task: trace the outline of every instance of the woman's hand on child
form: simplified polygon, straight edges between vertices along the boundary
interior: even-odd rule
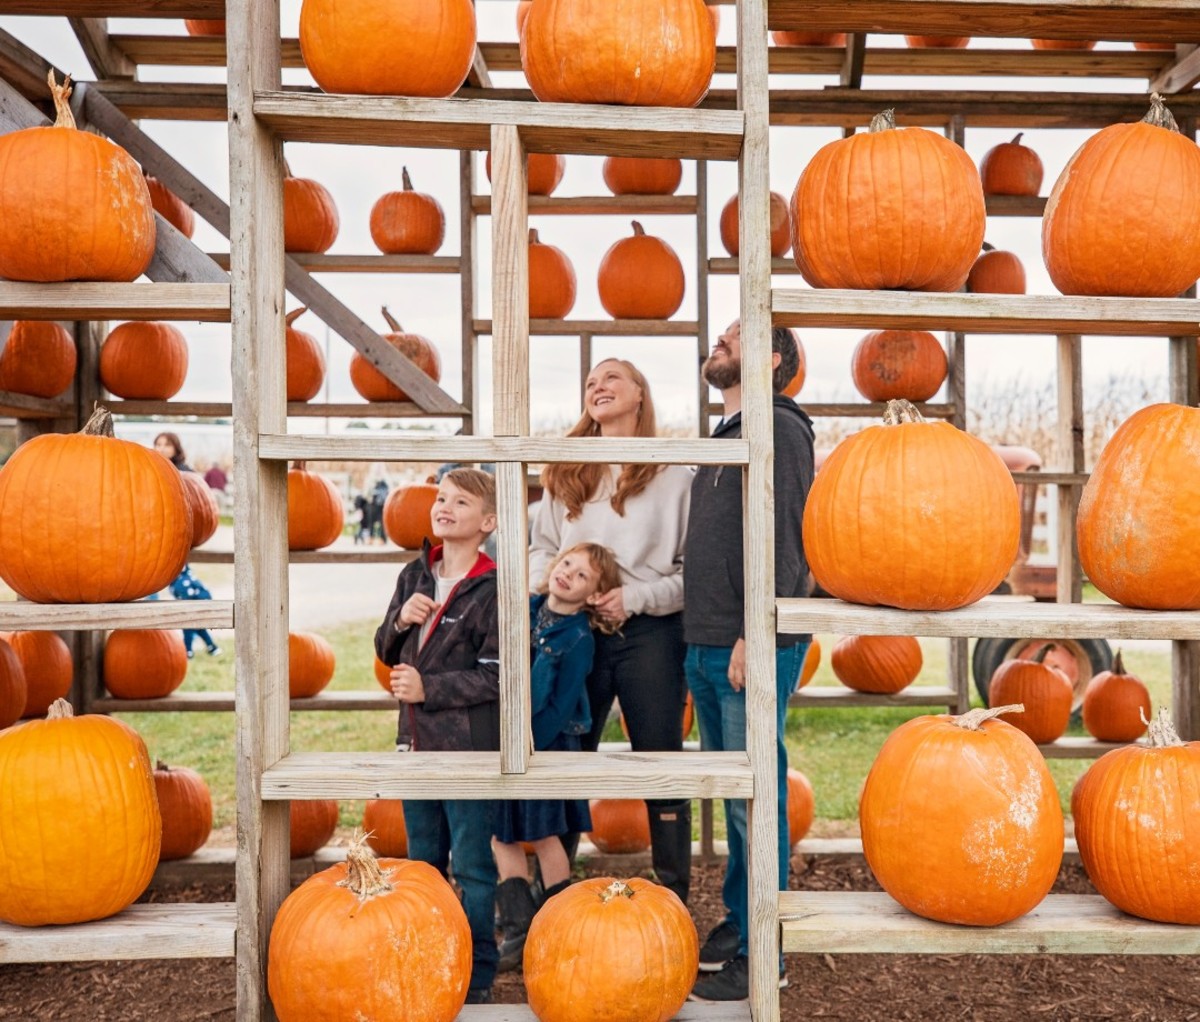
[[[398,665],[391,670],[390,677],[390,684],[393,695],[400,701],[406,703],[420,703],[425,701],[425,693],[420,673],[410,665]]]
[[[407,625],[423,625],[431,614],[436,614],[441,605],[425,594],[417,593],[410,597],[402,606],[399,617],[400,623]]]
[[[746,664],[745,643],[744,638],[738,638],[732,648],[729,666],[727,674],[729,682],[735,692],[741,692],[745,687]]]
[[[624,623],[629,617],[624,605],[622,587],[617,587],[603,594],[597,595],[589,598],[589,603],[597,609],[600,616],[603,620],[619,625]]]

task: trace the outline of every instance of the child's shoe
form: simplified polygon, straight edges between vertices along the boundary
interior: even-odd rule
[[[222,653],[220,647],[214,644],[213,646],[208,647],[207,651],[210,656],[218,656]]]

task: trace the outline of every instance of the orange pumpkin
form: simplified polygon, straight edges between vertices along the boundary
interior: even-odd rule
[[[1043,216],[1042,252],[1051,280],[1063,294],[1141,297],[1176,297],[1200,277],[1200,232],[1193,226],[1200,222],[1200,147],[1179,132],[1173,117],[1155,94],[1150,111],[1140,123],[1111,125],[1093,136],[1074,154],[1051,191]]]
[[[564,252],[555,246],[540,242],[537,229],[530,229],[529,234],[529,316],[534,319],[561,319],[566,317],[574,306],[576,298],[576,278],[572,264]]]
[[[1042,50],[1092,50],[1097,45],[1095,41],[1057,39],[1031,39],[1032,48]]]
[[[302,0],[298,38],[305,64],[319,87],[328,93],[435,97],[450,97],[465,81],[476,51],[476,23],[472,0]]]
[[[1200,610],[1200,560],[1196,556],[1198,537],[1193,509],[1200,498],[1200,410],[1176,404],[1156,404],[1137,411],[1118,428],[1103,449],[1082,492],[1077,519],[1079,558],[1085,574],[1102,593],[1125,606],[1153,609]]]
[[[284,238],[285,251],[291,253],[324,253],[332,246],[339,232],[340,220],[332,195],[324,186],[314,180],[292,176],[288,170],[283,182]]]
[[[1031,660],[1007,659],[994,671],[988,687],[988,700],[991,705],[1022,704],[1025,711],[1004,715],[1004,719],[1039,744],[1053,743],[1065,733],[1072,709],[1073,689],[1065,674],[1045,661],[1047,653],[1056,648],[1052,642],[1041,647]]]
[[[1042,900],[1056,879],[1063,853],[1064,825],[1057,792],[1042,755],[1024,734],[995,716],[1013,707],[998,707],[957,716],[920,716],[900,726],[887,738],[870,770],[861,796],[859,814],[865,859],[884,890],[909,911],[929,919],[961,925],[992,926],[1011,921],[1031,910]]]
[[[391,668],[382,662],[378,657],[374,657],[373,664],[373,672],[377,681],[384,690],[390,694],[391,690],[390,674]]]
[[[69,105],[69,77],[57,86],[52,70],[48,77],[56,108],[56,120],[53,126],[28,128],[0,135],[0,277],[15,281],[62,282],[74,280],[124,282],[135,281],[149,266],[156,246],[156,223],[150,195],[139,168],[125,151],[97,133],[77,130]]]
[[[306,307],[301,307],[286,315],[286,397],[289,402],[305,402],[316,396],[325,382],[326,364],[323,352],[315,337],[293,326],[295,320],[308,311]]]
[[[614,195],[674,195],[682,180],[682,161],[676,158],[630,157],[607,157],[603,165],[602,173],[605,184]]]
[[[806,380],[807,367],[806,362],[806,352],[803,344],[797,335],[796,341],[798,360],[797,368],[792,378],[785,386],[781,393],[785,397],[796,398],[801,391]]]
[[[436,383],[440,380],[441,364],[438,351],[431,341],[419,334],[405,332],[384,306],[382,313],[392,332],[384,335],[384,339],[403,354]],[[355,390],[368,401],[401,402],[408,400],[408,395],[388,379],[359,353],[355,352],[350,361],[350,378]]]
[[[170,861],[189,857],[204,845],[211,833],[213,814],[211,794],[207,784],[199,773],[187,767],[171,767],[159,760],[153,775],[162,821],[162,837],[160,861]]]
[[[431,516],[439,487],[429,482],[401,486],[389,493],[384,505],[383,516],[384,531],[391,540],[403,549],[420,550],[426,541],[436,545],[437,540],[433,533]]]
[[[1134,675],[1126,673],[1121,652],[1118,650],[1111,670],[1097,673],[1088,682],[1082,702],[1082,721],[1086,731],[1099,741],[1120,742],[1132,742],[1141,737],[1146,731],[1151,714],[1151,702],[1148,690],[1142,681]]]
[[[815,815],[815,800],[811,783],[805,775],[796,769],[789,767],[787,771],[787,818],[789,847],[794,847],[805,837],[811,828]]]
[[[335,832],[338,820],[338,805],[336,800],[305,800],[290,802],[290,859],[310,857],[331,840]]]
[[[852,378],[856,388],[868,401],[885,401],[900,398],[914,402],[927,401],[936,394],[947,376],[948,363],[944,347],[931,332],[915,330],[884,330],[867,333],[853,351],[851,363]]]
[[[115,396],[129,400],[168,400],[177,394],[185,382],[189,359],[189,349],[185,337],[173,324],[165,322],[128,322],[119,325],[109,333],[100,350],[99,371],[101,384]]]
[[[588,835],[589,839],[597,849],[607,854],[631,854],[646,851],[650,845],[649,819],[645,801],[638,799],[599,799],[590,801],[590,812],[593,828]]]
[[[916,35],[906,35],[905,39],[910,48],[951,48],[956,49],[965,48],[969,45],[971,37],[926,36]]]
[[[844,47],[846,43],[846,33],[813,33],[798,31],[771,31],[772,42],[777,46],[813,46]]]
[[[803,688],[811,682],[819,666],[822,653],[819,641],[814,637],[810,642],[803,661],[797,688]]]
[[[517,7],[516,14],[516,18],[518,37],[523,33],[525,23],[528,17],[529,10],[532,6],[532,0],[520,0]]]
[[[370,215],[370,233],[377,247],[385,254],[414,254],[433,255],[441,247],[445,236],[445,215],[440,203],[431,195],[414,191],[407,167],[402,167],[402,190],[385,194],[373,206]]]
[[[195,228],[195,217],[192,208],[165,185],[156,178],[148,174],[144,174],[153,209],[189,239],[193,236]]]
[[[226,19],[185,19],[185,26],[190,36],[226,36]]]
[[[842,441],[824,462],[816,476],[806,504],[803,522],[803,545],[816,580],[833,596],[852,602],[914,610],[945,610],[966,606],[994,590],[1010,569],[1018,550],[1020,515],[1015,483],[1000,457],[979,439],[945,422],[925,422],[908,401],[889,401],[884,426],[872,426]]]
[[[425,863],[391,858],[376,860],[360,842],[351,847],[347,859],[309,878],[285,899],[273,923],[268,951],[267,986],[279,1022],[314,1022],[338,1019],[394,1019],[406,1022],[447,1022],[457,1018],[466,998],[472,966],[472,941],[468,920],[454,890],[435,868]]]
[[[917,678],[923,665],[921,646],[915,638],[907,636],[845,636],[836,643],[831,654],[831,665],[834,673],[848,688],[865,693],[894,694],[903,690]]]
[[[601,304],[614,319],[667,319],[679,309],[684,296],[685,280],[682,264],[673,249],[662,239],[646,234],[640,223],[633,221],[633,237],[620,239],[610,247],[602,258],[598,273],[598,289]]]
[[[985,241],[981,254],[972,267],[966,283],[968,291],[974,293],[1026,294],[1026,279],[1024,267],[1018,256],[1011,252],[996,249]]]
[[[0,575],[19,595],[38,603],[97,603],[136,600],[162,589],[181,571],[191,545],[192,523],[179,472],[165,457],[136,443],[114,438],[111,413],[99,407],[79,434],[42,434],[21,445],[0,471]]]
[[[980,164],[980,174],[984,195],[1001,195],[1034,196],[1038,195],[1044,176],[1044,168],[1039,156],[1033,149],[1020,143],[1024,133],[1018,133],[1011,142],[1001,143],[988,150]]]
[[[1166,710],[1160,710],[1159,719],[1150,725],[1149,745],[1132,745],[1110,751],[1096,761],[1078,781],[1072,794],[1071,809],[1080,856],[1089,878],[1102,896],[1125,913],[1158,922],[1194,926],[1200,923],[1200,742],[1181,742]]]
[[[1176,48],[1176,44],[1172,42],[1154,41],[1135,41],[1133,44],[1135,49],[1145,51],[1174,51]]]
[[[787,200],[781,195],[772,191],[770,195],[770,249],[772,257],[780,257],[786,254],[791,246],[791,239]],[[739,236],[739,198],[736,194],[727,201],[722,210],[719,221],[719,230],[722,243],[728,253],[732,256],[738,256],[740,251]]]
[[[543,0],[530,9],[520,41],[522,67],[534,95],[543,102],[593,103],[694,108],[707,93],[716,64],[715,24],[701,0],[637,0],[622,4],[599,4],[586,0]]]
[[[16,321],[12,325],[7,341],[0,353],[0,390],[46,398],[57,397],[69,388],[74,378],[77,360],[75,343],[70,333],[58,323],[47,321]]]
[[[117,699],[153,699],[168,696],[182,684],[187,673],[188,659],[181,632],[176,629],[117,629],[110,633],[105,644],[103,658],[104,684],[108,691]]]
[[[333,483],[324,477],[306,470],[304,462],[296,462],[288,473],[288,550],[316,550],[330,545],[341,535],[344,524],[344,511],[342,499]]]
[[[160,855],[161,821],[149,757],[141,737],[129,726],[103,715],[73,716],[70,704],[60,699],[51,706],[47,720],[26,721],[0,734],[0,837],[0,921],[26,926],[81,923],[113,916],[134,902],[149,885]]]
[[[364,839],[377,856],[395,858],[406,858],[408,853],[408,843],[403,811],[403,801],[399,799],[373,799],[367,801],[364,811],[363,820]]]
[[[0,637],[0,732],[22,717],[27,699],[27,686],[23,667],[19,657],[8,641]]]
[[[208,541],[215,534],[219,524],[219,508],[215,495],[203,476],[193,471],[187,471],[180,474],[187,500],[191,509],[193,526],[191,541],[192,548],[198,547]]]
[[[24,632],[0,633],[0,640],[8,643],[20,664],[24,680],[25,698],[18,717],[40,717],[45,715],[52,704],[70,693],[74,676],[73,660],[69,647],[57,633],[45,631],[28,631]]]
[[[321,692],[331,681],[335,670],[335,655],[332,647],[326,639],[319,634],[307,632],[289,632],[289,698],[311,698]]]
[[[814,287],[882,290],[957,291],[964,283],[983,241],[985,225],[984,199],[976,168],[964,150],[943,136],[923,128],[897,128],[890,111],[874,117],[869,131],[827,144],[811,160],[800,177],[791,200],[793,257],[803,277]]]
[[[527,157],[527,181],[528,195],[551,196],[562,180],[566,167],[565,157],[559,154],[529,153]],[[489,183],[491,180],[491,155],[488,151],[485,160],[485,170]]]

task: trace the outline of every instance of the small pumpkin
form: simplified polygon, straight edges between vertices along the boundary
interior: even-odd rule
[[[966,283],[967,289],[971,293],[1026,294],[1026,277],[1024,268],[1018,256],[1011,252],[996,249],[985,241],[981,254],[972,267]]]
[[[105,389],[121,399],[167,401],[177,394],[185,382],[189,359],[188,344],[182,332],[170,322],[127,322],[117,326],[109,333],[100,350],[99,363],[100,380]]]
[[[408,853],[408,843],[403,811],[403,801],[399,799],[373,799],[366,802],[363,818],[364,839],[377,856],[397,858],[406,858]]]
[[[13,323],[6,343],[0,353],[0,390],[44,398],[57,397],[69,388],[74,378],[77,359],[75,342],[70,333],[58,323],[47,321],[19,321]]]
[[[619,240],[610,247],[602,258],[598,273],[598,289],[601,304],[614,319],[667,319],[679,309],[684,296],[685,280],[682,264],[673,249],[662,239],[646,234],[641,224],[633,221],[633,236]]]
[[[565,157],[559,154],[529,153],[527,157],[527,187],[529,195],[550,196],[558,187],[564,175],[566,167]],[[491,155],[488,151],[485,160],[485,170],[489,183],[491,180]]]
[[[196,36],[226,36],[226,19],[185,19],[185,26],[189,35]]]
[[[187,500],[191,509],[193,527],[191,541],[192,548],[200,546],[209,540],[216,533],[219,523],[220,510],[215,495],[203,476],[193,471],[187,471],[180,474]]]
[[[426,541],[436,545],[437,540],[433,533],[431,517],[438,490],[437,486],[430,482],[403,485],[390,492],[385,501],[383,515],[383,526],[387,537],[403,549],[420,550]]]
[[[304,462],[296,462],[288,473],[288,550],[316,550],[330,545],[341,535],[344,525],[344,509],[341,497],[333,483],[321,475],[306,470]]]
[[[387,193],[375,202],[370,214],[370,233],[377,247],[385,254],[410,254],[433,255],[440,249],[445,237],[445,213],[439,202],[431,195],[414,191],[408,168],[402,167],[402,190]]]
[[[314,697],[324,689],[332,679],[335,671],[335,656],[332,646],[322,635],[309,632],[289,632],[288,642],[289,650],[289,696],[294,699]]]
[[[74,665],[69,647],[57,633],[46,631],[27,631],[23,632],[0,633],[0,640],[7,643],[19,661],[24,681],[25,699],[17,716],[28,718],[43,717],[56,700],[67,697],[71,690],[74,676]]]
[[[1112,742],[1132,742],[1140,738],[1146,731],[1151,715],[1151,702],[1148,690],[1139,678],[1126,672],[1121,651],[1117,650],[1111,670],[1099,672],[1090,679],[1085,690],[1082,705],[1082,719],[1085,730],[1098,740]]]
[[[986,152],[979,167],[984,195],[1035,196],[1039,194],[1044,175],[1044,167],[1036,151],[1020,142],[1024,133],[1018,133],[1011,142],[998,144]]]
[[[927,401],[937,393],[948,375],[948,360],[943,346],[931,332],[917,330],[884,330],[870,332],[860,340],[851,357],[851,374],[856,389],[869,401],[885,401],[903,399],[913,402]]]
[[[192,238],[195,230],[195,218],[192,208],[158,179],[148,174],[144,174],[153,209],[187,238]]]
[[[822,651],[819,641],[814,637],[810,642],[802,663],[799,680],[797,687],[799,689],[804,687],[810,683],[818,670],[821,659]]]
[[[320,345],[312,335],[295,327],[294,322],[307,311],[307,307],[301,307],[286,315],[286,397],[289,402],[302,402],[309,401],[318,394],[325,380],[326,362]]]
[[[781,393],[784,397],[796,398],[801,391],[806,380],[807,370],[806,352],[803,343],[797,335],[796,342],[798,361],[796,370],[792,378],[785,386]]]
[[[789,847],[795,847],[807,834],[811,828],[815,815],[815,799],[811,784],[807,777],[798,770],[788,767],[787,772],[787,819]]]
[[[926,36],[916,35],[906,35],[905,39],[910,48],[940,48],[959,49],[968,47],[972,37]]]
[[[529,229],[529,316],[533,319],[561,319],[566,317],[574,306],[576,298],[576,277],[572,264],[564,252],[555,246],[541,242],[536,229]]]
[[[0,732],[22,717],[27,699],[27,686],[23,667],[20,659],[8,641],[0,637]]]
[[[777,46],[785,47],[790,46],[811,46],[844,47],[846,43],[846,33],[814,33],[798,31],[771,31],[771,40]]]
[[[791,247],[791,239],[787,200],[781,195],[772,191],[769,199],[770,221],[770,249],[772,257],[783,257]],[[732,256],[738,256],[740,251],[739,232],[739,197],[736,193],[727,202],[722,210],[719,221],[719,230],[722,243],[728,253]]]
[[[295,800],[290,803],[290,859],[310,857],[331,840],[336,830],[338,819],[338,805],[336,800]]]
[[[682,161],[676,158],[630,157],[609,157],[605,159],[602,169],[604,183],[614,195],[674,195],[682,180]]]
[[[284,246],[287,253],[324,253],[332,246],[339,232],[340,220],[332,194],[316,180],[292,176],[285,163],[285,176],[283,186]]]
[[[645,802],[640,799],[599,799],[590,801],[590,812],[593,828],[588,837],[595,847],[606,854],[631,854],[645,851],[650,845],[649,818]]]
[[[168,696],[182,685],[187,673],[188,659],[181,631],[174,629],[116,629],[109,634],[105,644],[103,658],[104,684],[108,691],[117,699],[153,699]]]
[[[187,767],[171,767],[159,760],[153,775],[162,821],[162,837],[160,861],[169,861],[188,858],[203,846],[211,834],[213,815],[211,794],[208,785],[199,773]]]
[[[836,643],[831,654],[831,665],[835,675],[849,688],[863,693],[894,694],[903,690],[917,678],[923,665],[923,657],[919,642],[911,636],[845,636]]]
[[[1023,703],[1024,711],[1003,718],[1039,744],[1051,744],[1065,733],[1072,709],[1073,689],[1065,674],[1046,662],[1046,655],[1057,647],[1048,642],[1037,651],[1032,660],[1010,659],[1000,664],[993,674],[988,687],[988,701],[994,705]]]
[[[430,340],[419,334],[405,332],[384,306],[381,312],[392,332],[383,335],[384,339],[403,354],[435,382],[440,381],[441,363],[437,349]],[[355,390],[368,401],[401,402],[408,400],[408,395],[388,379],[359,353],[355,352],[350,361],[350,378]]]
[[[1096,41],[1058,39],[1031,39],[1032,48],[1040,50],[1091,50],[1095,48]]]

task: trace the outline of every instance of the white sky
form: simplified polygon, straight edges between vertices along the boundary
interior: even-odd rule
[[[439,255],[458,252],[458,154],[453,152],[289,144],[287,156],[295,174],[318,179],[332,191],[340,211],[341,231],[331,253],[374,253],[368,227],[369,208],[380,195],[400,187],[400,166],[407,165],[417,189],[434,193],[447,213],[447,239]],[[424,334],[438,344],[443,364],[442,384],[452,396],[460,393],[460,295],[457,275],[328,275],[322,281],[367,321],[384,329],[377,309],[386,302],[405,328]],[[595,340],[594,359],[617,355],[632,359],[650,378],[661,422],[686,426],[696,421],[693,338]],[[968,340],[968,403],[982,402],[997,385],[1021,377],[1038,386],[1055,372],[1053,338],[977,336]],[[600,258],[611,243],[630,232],[627,217],[532,217],[544,241],[558,245],[573,259],[580,293],[571,318],[607,318],[596,297],[595,277]],[[532,416],[535,427],[554,428],[577,418],[578,343],[570,338],[532,338]],[[1127,374],[1151,382],[1156,399],[1166,399],[1167,344],[1164,339],[1087,338],[1084,343],[1085,386],[1101,383],[1112,374]],[[145,121],[142,127],[223,197],[228,197],[226,127],[219,123]],[[849,379],[849,355],[862,331],[803,330],[809,377],[800,401],[859,400]],[[222,400],[231,392],[229,326],[179,323],[191,342],[190,374],[179,399]],[[0,25],[62,68],[89,79],[90,72],[65,18],[4,16]],[[772,129],[772,188],[789,198],[801,169],[816,149],[841,135],[836,129]],[[991,218],[986,236],[994,246],[1016,252],[1025,264],[1030,293],[1055,294],[1041,261],[1039,219]],[[691,217],[643,217],[647,231],[669,240],[684,262],[688,292],[677,318],[696,318],[695,227]],[[1032,130],[1023,139],[1039,152],[1047,171],[1042,193],[1047,195],[1066,160],[1090,133],[1084,131]],[[1135,80],[1090,82],[1067,78],[1043,80],[973,79],[970,88],[990,89],[1135,91],[1145,86]],[[736,164],[709,164],[710,256],[725,255],[716,231],[719,210],[736,189]],[[604,195],[600,158],[570,156],[558,195]],[[480,3],[478,7],[480,40],[515,40],[515,1]],[[737,314],[737,278],[710,277],[710,312],[713,334]],[[350,346],[332,337],[328,400],[358,401],[348,379]],[[220,81],[222,69],[146,68],[140,76],[146,80]],[[977,164],[989,147],[1012,138],[1015,131],[971,128],[965,146]],[[113,32],[183,33],[180,21],[112,19]],[[866,79],[863,87],[919,89],[960,88],[952,79]],[[481,317],[488,318],[489,221],[480,221]],[[490,378],[485,341],[479,386],[484,397],[479,432],[488,432]],[[209,251],[223,250],[228,243],[199,219],[195,240]],[[300,0],[282,0],[284,36],[297,35]],[[720,42],[734,42],[733,9],[725,7]],[[795,88],[830,85],[830,78],[796,77],[786,83]],[[322,338],[325,327],[311,314],[296,324]],[[977,40],[973,45],[1026,47],[1022,40]],[[522,84],[521,74],[494,75],[497,85]],[[687,163],[680,195],[694,188],[694,173]],[[287,83],[310,82],[305,71],[284,72]],[[799,286],[799,276],[777,277],[778,286]],[[716,76],[713,87],[732,87],[732,76]],[[1129,49],[1130,43],[1100,43],[1100,48]],[[480,157],[478,175],[482,191],[487,185]],[[319,429],[319,419],[292,428]]]

